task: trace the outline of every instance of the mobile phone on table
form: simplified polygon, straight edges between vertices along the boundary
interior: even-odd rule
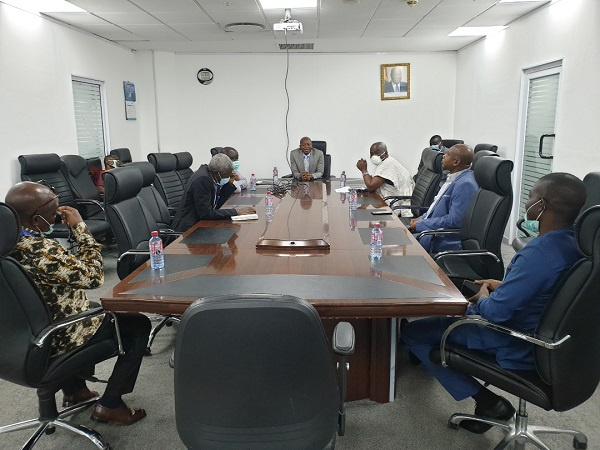
[[[478,293],[481,287],[481,285],[477,284],[474,282],[470,280],[464,280],[461,288],[461,292],[465,297],[469,298]]]
[[[375,215],[392,215],[392,211],[388,210],[374,210],[370,212],[372,213],[370,214]]]

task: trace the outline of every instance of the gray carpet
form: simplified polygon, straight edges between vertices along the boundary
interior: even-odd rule
[[[492,449],[502,439],[502,432],[494,429],[483,435],[473,435],[463,430],[455,431],[446,428],[447,419],[454,412],[472,412],[474,403],[471,399],[456,403],[420,366],[410,366],[404,348],[400,346],[397,383],[397,397],[394,403],[380,404],[369,401],[348,402],[346,436],[338,437],[336,449],[425,449],[429,450],[464,449]],[[114,449],[183,449],[175,428],[173,393],[173,370],[168,367],[168,359],[173,348],[177,325],[161,330],[154,343],[152,356],[145,358],[134,393],[124,397],[129,406],[144,407],[148,413],[148,417],[129,427],[100,424],[89,419],[89,410],[73,416],[72,420],[95,429],[102,434]],[[590,449],[600,449],[600,431],[597,426],[600,409],[600,397],[597,391],[590,400],[576,409],[564,413],[548,412],[530,405],[529,414],[531,423],[579,429],[588,435]],[[0,380],[0,426],[37,416],[37,405],[35,391]],[[84,450],[96,448],[87,441],[58,428],[53,435],[42,437],[35,449],[70,449]],[[117,281],[115,273],[115,250],[105,252],[107,276],[103,287],[90,293],[90,299],[98,299],[102,292],[112,287]],[[32,432],[25,430],[0,436],[0,449],[19,449]],[[549,436],[542,439],[553,449],[572,449],[571,438],[563,436]],[[114,361],[110,360],[97,366],[97,375],[107,377],[110,373]],[[97,384],[92,388],[102,391],[104,386]],[[510,258],[511,252],[507,247],[505,257]],[[515,404],[516,398],[507,396]]]

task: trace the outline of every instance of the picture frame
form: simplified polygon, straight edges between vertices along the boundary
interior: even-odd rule
[[[396,63],[392,64],[381,64],[380,69],[380,82],[381,100],[401,100],[410,99],[410,63]]]

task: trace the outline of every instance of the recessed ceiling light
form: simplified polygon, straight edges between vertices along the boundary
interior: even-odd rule
[[[489,26],[485,27],[460,27],[458,28],[448,35],[449,37],[468,36],[485,36],[496,33],[506,28],[506,26]]]
[[[75,12],[86,12],[85,10],[64,0],[2,0],[3,2],[21,9],[32,12],[43,13]]]
[[[257,23],[239,22],[237,23],[231,23],[224,26],[224,30],[227,32],[239,32],[248,33],[264,31],[266,28],[264,25]]]
[[[311,8],[317,8],[317,0],[260,0],[261,5],[264,10],[269,9],[288,9]]]

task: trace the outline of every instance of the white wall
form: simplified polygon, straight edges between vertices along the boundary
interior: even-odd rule
[[[111,147],[127,147],[140,152],[140,121],[125,121],[122,81],[127,80],[136,82],[138,71],[138,61],[133,53],[84,34],[53,23],[37,16],[0,3],[0,146],[5,163],[0,166],[0,201],[11,185],[20,180],[20,167],[16,158],[21,154],[40,153],[77,154],[76,133],[70,76],[76,75],[105,81],[106,86],[110,139]],[[138,96],[138,110],[144,110],[145,96],[141,92]]]
[[[343,170],[355,177],[360,175],[354,164],[360,157],[368,158],[370,145],[378,140],[386,142],[391,154],[396,157],[412,172],[416,172],[421,150],[427,145],[430,136],[438,133],[449,137],[454,126],[454,100],[456,52],[439,53],[379,54],[291,54],[288,82],[290,101],[289,126],[290,150],[297,148],[300,138],[306,135],[316,140],[326,140],[332,159],[332,174],[337,175]],[[259,176],[269,176],[274,165],[278,166],[281,174],[289,173],[285,157],[287,144],[285,127],[286,101],[284,82],[286,67],[286,54],[182,55],[156,53],[154,57],[160,145],[163,152],[190,151],[194,157],[194,169],[209,160],[209,149],[216,146],[232,146],[240,150],[241,172],[248,175],[253,171]],[[380,101],[380,63],[411,63],[411,100]],[[197,71],[205,66],[214,72],[214,81],[209,85],[201,85],[196,78]]]

